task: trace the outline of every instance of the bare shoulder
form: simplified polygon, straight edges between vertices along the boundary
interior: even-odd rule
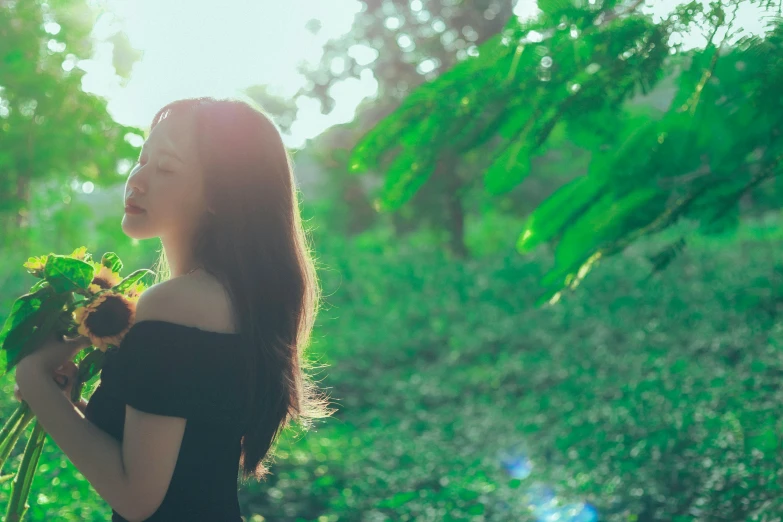
[[[198,277],[179,277],[152,285],[143,292],[137,301],[135,321],[150,320],[161,320],[200,328],[205,330],[227,332],[236,331],[230,299],[223,286],[212,276],[205,274]]]

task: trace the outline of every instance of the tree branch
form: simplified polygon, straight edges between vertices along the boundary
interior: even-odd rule
[[[767,168],[756,174],[746,186],[739,190],[729,202],[723,205],[713,217],[711,222],[715,222],[733,208],[734,204],[747,193],[765,180],[775,177],[778,164],[783,160],[783,154],[781,154],[773,160],[773,161]]]

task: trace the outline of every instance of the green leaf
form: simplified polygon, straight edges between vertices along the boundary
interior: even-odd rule
[[[490,194],[497,195],[505,193],[511,190],[525,179],[530,174],[531,168],[531,150],[528,144],[524,140],[506,148],[495,160],[486,171],[484,178],[484,184],[486,189]]]
[[[11,311],[5,322],[3,327],[0,331],[0,349],[5,349],[5,342],[10,332],[18,326],[30,318],[40,307],[45,295],[45,291],[32,292],[21,296],[13,303]]]
[[[653,274],[661,271],[667,267],[671,262],[686,246],[686,241],[684,237],[680,237],[679,239],[652,255],[648,257],[653,266],[652,274]]]
[[[54,255],[50,255],[45,266],[44,273],[47,280],[57,293],[72,292],[80,289],[86,291],[94,276],[94,266],[84,261],[66,256]]]
[[[30,289],[30,293],[34,293],[44,288],[46,288],[50,286],[46,279],[41,279]]]
[[[560,13],[569,9],[573,8],[573,4],[571,0],[538,0],[537,4],[539,9],[546,14],[550,16],[555,16]]]
[[[112,288],[114,290],[119,293],[123,293],[129,289],[133,285],[138,282],[141,278],[148,274],[153,275],[155,273],[147,269],[139,269],[130,274],[119,283]]]
[[[379,122],[361,138],[351,151],[350,160],[348,167],[350,173],[359,173],[380,166],[381,158],[389,151],[397,148],[408,136],[419,133],[422,128],[434,128],[435,122],[431,120],[432,116],[431,87],[429,83],[424,83],[411,93],[396,110]]]
[[[708,219],[701,220],[699,230],[703,235],[711,235],[722,234],[733,231],[739,226],[741,214],[740,209],[740,200],[738,199],[720,215],[716,215]]]
[[[14,367],[22,359],[34,351],[51,333],[61,320],[63,308],[70,296],[69,292],[56,294],[40,292],[34,295],[28,294],[19,298],[15,304],[12,314],[7,321],[0,336],[3,340],[2,349],[5,354],[5,366],[2,370],[4,375]]]
[[[105,353],[98,349],[94,349],[86,355],[79,364],[79,371],[78,375],[79,381],[86,382],[95,376],[102,368],[105,357]]]
[[[551,240],[556,236],[571,222],[583,213],[590,205],[596,201],[605,185],[587,176],[581,176],[563,185],[538,206],[530,215],[524,228],[517,242],[517,250],[521,253],[529,253],[537,246]]]
[[[116,253],[112,252],[108,252],[103,255],[101,260],[101,264],[111,269],[113,272],[118,273],[123,269],[123,265],[120,259]]]
[[[416,491],[409,491],[407,492],[399,492],[395,494],[390,498],[384,500],[379,503],[377,507],[383,508],[398,509],[406,503],[419,497],[419,493]]]
[[[541,283],[552,290],[550,296],[565,287],[574,288],[598,262],[605,251],[615,250],[613,245],[635,230],[649,223],[657,217],[664,208],[666,194],[654,187],[643,187],[620,197],[613,193],[607,193],[565,230],[555,252],[555,267],[546,274]]]
[[[749,449],[755,448],[766,454],[772,454],[778,449],[778,442],[776,433],[774,427],[768,427],[758,434],[746,439],[746,443]]]
[[[397,156],[388,170],[383,191],[379,203],[380,207],[385,210],[391,210],[398,209],[410,200],[431,175],[434,169],[434,165],[425,159],[416,155],[411,149],[404,151]]]

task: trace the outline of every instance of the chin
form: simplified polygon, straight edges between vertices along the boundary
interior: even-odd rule
[[[152,238],[157,236],[151,228],[145,223],[141,223],[135,220],[140,215],[129,215],[125,214],[122,219],[121,224],[122,231],[130,238],[139,240]]]

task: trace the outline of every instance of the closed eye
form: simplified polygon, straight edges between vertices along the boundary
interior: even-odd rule
[[[157,169],[157,170],[161,172],[165,172],[169,173],[174,172],[173,170],[165,169],[159,166]],[[136,166],[137,166],[140,168],[146,165],[146,163],[137,162]]]

